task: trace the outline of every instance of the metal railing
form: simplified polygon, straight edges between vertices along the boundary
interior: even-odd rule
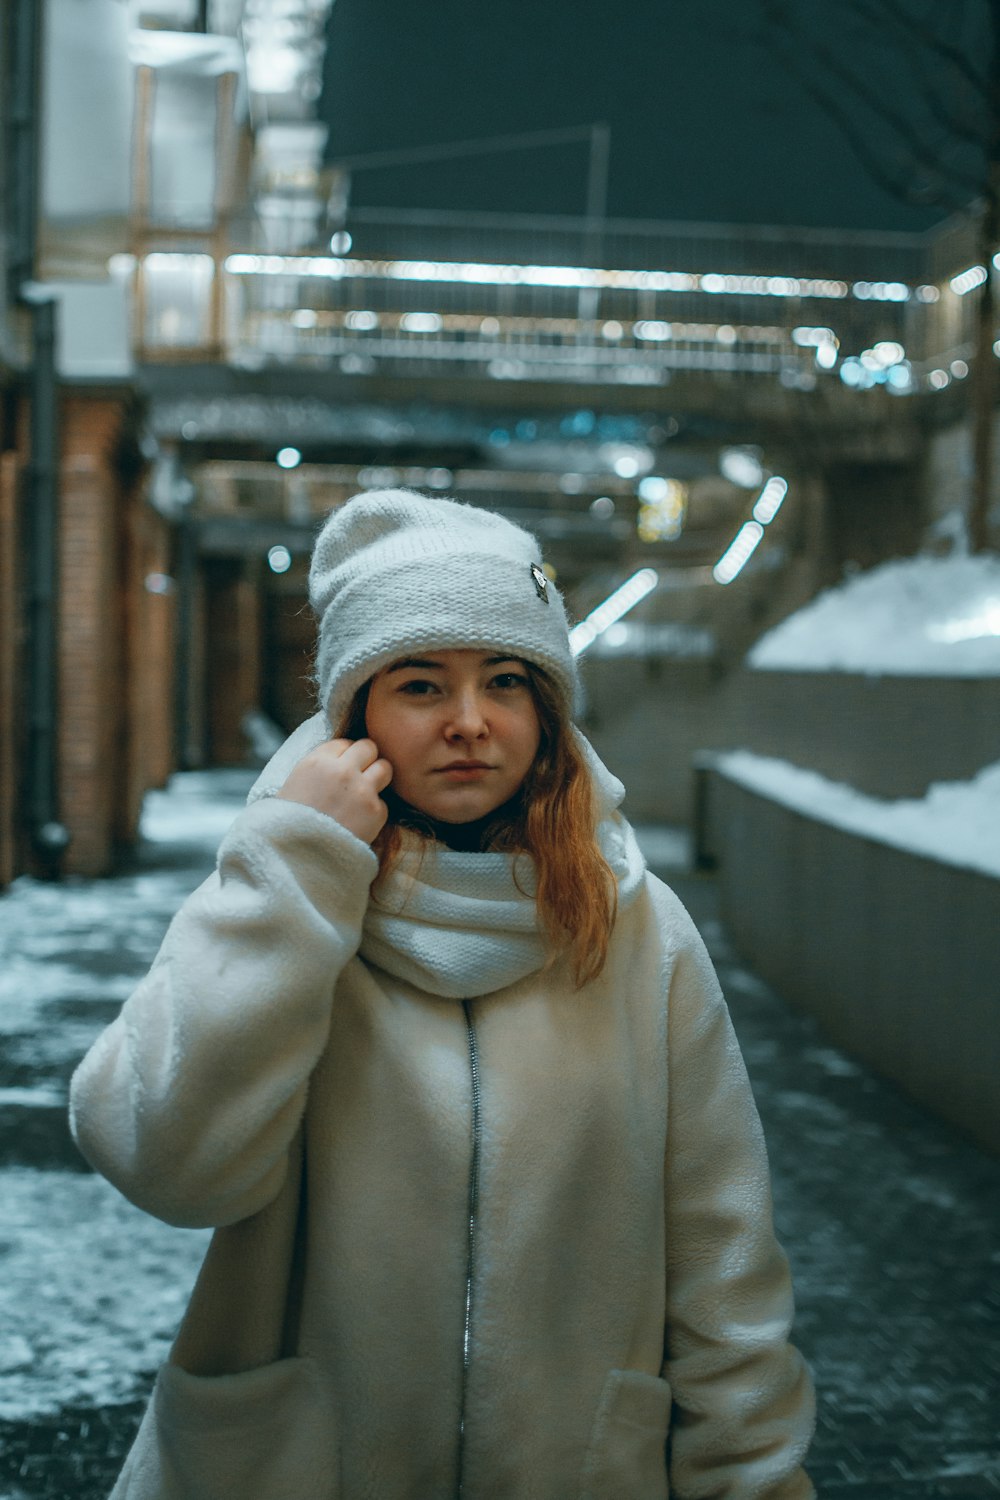
[[[597,232],[598,265],[628,269],[666,269],[701,272],[738,272],[801,277],[909,281],[922,280],[928,250],[924,236],[900,233],[861,233],[778,226],[607,219]],[[595,230],[590,220],[581,217],[358,208],[352,210],[346,224],[355,255],[550,265],[593,265]]]
[[[926,235],[840,234],[750,226],[609,222],[601,227],[597,260],[593,225],[585,219],[357,210],[326,253],[277,255],[255,248],[250,224],[238,236],[245,249],[195,242],[139,252],[134,271],[136,341],[141,359],[213,359],[248,369],[272,363],[332,368],[348,375],[428,376],[656,386],[689,374],[732,381],[766,379],[806,391],[838,380],[868,386],[886,379],[871,350],[895,351],[895,393],[938,388],[934,381],[971,339],[971,298],[926,279],[932,259]]]

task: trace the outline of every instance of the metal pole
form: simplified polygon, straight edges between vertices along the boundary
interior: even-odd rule
[[[992,31],[989,61],[990,111],[983,201],[978,226],[978,257],[985,270],[985,280],[976,293],[975,322],[975,347],[970,394],[973,468],[968,521],[969,547],[975,553],[987,551],[990,540],[990,518],[995,460],[996,359],[994,352],[997,306],[997,279],[993,258],[1000,240],[1000,0],[991,0],[989,11]]]
[[[595,236],[599,253],[606,213],[608,185],[610,144],[610,127],[605,123],[595,123],[591,128],[586,214],[588,222],[588,233]]]
[[[593,125],[516,133],[486,138],[469,139],[440,143],[434,145],[370,152],[335,158],[328,165],[352,172],[367,169],[411,165],[478,155],[569,143],[592,137]]]
[[[610,150],[610,127],[605,123],[596,123],[591,126],[584,240],[584,264],[598,268],[603,260]],[[578,316],[581,322],[596,320],[599,304],[599,288],[582,288],[578,300]]]

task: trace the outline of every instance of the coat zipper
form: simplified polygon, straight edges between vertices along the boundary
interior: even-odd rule
[[[462,1352],[462,1372],[459,1420],[456,1500],[461,1500],[464,1492],[464,1468],[466,1405],[470,1364],[476,1241],[481,1145],[481,1098],[478,1044],[469,1000],[463,1000],[468,1040],[472,1109],[472,1139],[469,1178],[467,1244]]]

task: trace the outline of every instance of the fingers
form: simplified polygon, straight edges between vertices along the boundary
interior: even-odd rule
[[[348,765],[360,771],[368,769],[379,757],[378,747],[371,739],[363,738],[356,741],[344,740],[336,740],[331,742],[332,746],[338,749],[340,758]]]
[[[369,783],[379,792],[385,789],[392,780],[393,768],[389,761],[380,757],[373,762],[363,773],[364,780]]]
[[[393,769],[390,763],[379,755],[378,748],[374,741],[366,737],[357,741],[341,741],[334,744],[343,744],[345,748],[341,753],[341,759],[346,765],[358,770],[367,782],[380,791],[384,789],[392,779]]]
[[[367,738],[354,742],[343,739],[327,741],[302,758],[289,774],[277,795],[288,800],[300,802],[330,816],[363,841],[370,843],[384,825],[388,814],[387,806],[378,794],[391,782],[393,770],[389,762],[380,756],[375,742]]]

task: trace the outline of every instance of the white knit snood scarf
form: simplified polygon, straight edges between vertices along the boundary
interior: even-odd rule
[[[487,994],[517,982],[542,968],[549,953],[534,901],[535,877],[531,859],[523,854],[457,852],[407,834],[399,859],[368,904],[359,955],[369,964],[436,996],[457,999]],[[645,864],[630,825],[617,810],[625,792],[621,782],[608,771],[583,735],[572,729],[593,781],[597,811],[596,840],[617,881],[619,908],[631,903],[643,883]],[[298,760],[330,736],[324,715],[318,713],[295,731],[266,766],[248,796],[248,802],[275,793]]]

